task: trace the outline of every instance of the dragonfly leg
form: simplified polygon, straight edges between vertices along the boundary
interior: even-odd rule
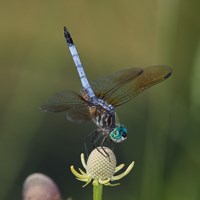
[[[109,155],[104,148],[104,146],[106,142],[107,136],[104,135],[103,138],[104,139],[102,139],[102,135],[100,134],[99,133],[98,129],[94,131],[88,135],[84,137],[84,146],[87,158],[88,158],[88,154],[89,156],[88,151],[87,144],[86,140],[91,137],[92,148],[95,149],[96,147],[100,154],[101,153],[104,157],[108,157],[110,161],[110,159]],[[103,149],[103,152],[99,150],[98,146]],[[101,138],[102,140],[101,142],[100,143]],[[101,145],[98,145],[99,144]]]
[[[99,152],[100,153],[105,157],[109,157],[109,155],[104,148],[104,145],[107,138],[107,136],[104,136],[103,139],[100,144],[101,144],[100,147],[101,148],[103,149],[103,152],[99,150],[98,143],[99,140],[102,139],[101,134],[97,134],[99,133],[98,130],[92,135],[92,145],[94,150],[96,147]],[[110,161],[110,158],[109,159]]]
[[[99,132],[96,130],[94,131],[88,135],[83,138],[84,142],[84,147],[87,158],[88,158],[88,154],[89,156],[88,151],[87,144],[86,140],[91,137],[92,143],[92,147],[93,149],[96,148],[93,142],[97,140],[93,138],[95,138],[99,135],[97,133]]]
[[[100,135],[98,133],[98,131],[97,131],[92,135],[91,139],[92,147],[94,150],[97,146],[98,145],[94,145],[97,144],[98,139],[99,141]]]
[[[104,146],[103,146],[107,137],[104,136],[104,137],[101,143],[100,147],[96,147],[94,144],[98,142],[97,141],[101,138],[100,135],[99,133],[96,138],[94,139],[96,140],[93,140],[93,148],[96,148],[100,154],[101,153],[104,157],[108,157],[110,162],[110,158],[109,155],[104,148]],[[103,149],[103,152],[98,149],[101,148]]]
[[[104,136],[102,142],[101,143],[101,147],[106,155],[106,156],[103,154],[105,157],[108,157],[110,162],[110,156],[109,155],[104,148],[104,145],[106,141],[107,137],[108,136]]]

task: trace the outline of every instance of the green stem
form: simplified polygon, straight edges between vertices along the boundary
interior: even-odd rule
[[[103,186],[104,185],[100,184],[96,183],[98,184],[93,184],[93,200],[102,200]]]

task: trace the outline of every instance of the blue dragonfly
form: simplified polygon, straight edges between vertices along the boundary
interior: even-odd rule
[[[93,131],[90,135],[92,139],[93,148],[95,148],[97,141],[100,141],[102,147],[107,140],[117,143],[123,142],[127,137],[127,128],[119,122],[115,109],[117,107],[129,101],[146,89],[168,78],[172,74],[172,70],[169,66],[163,65],[157,65],[144,68],[131,68],[118,71],[110,75],[105,76],[91,82],[91,85],[89,82],[84,71],[81,61],[71,36],[66,26],[64,28],[64,36],[79,76],[82,87],[81,95],[73,91],[66,91],[58,93],[51,97],[48,102],[41,107],[43,111],[58,112],[65,111],[67,119],[71,121],[81,122],[92,121],[97,125],[97,129]]]

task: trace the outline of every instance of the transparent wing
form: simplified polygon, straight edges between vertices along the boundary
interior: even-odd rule
[[[65,91],[56,94],[49,99],[47,103],[41,106],[41,109],[44,111],[55,112],[59,112],[66,111],[66,115],[68,120],[73,121],[79,121],[79,122],[91,120],[90,113],[89,115],[88,105],[87,103],[80,95],[73,91]]]
[[[82,107],[70,109],[67,113],[66,111],[66,117],[69,121],[76,122],[80,122],[78,123],[84,122],[91,121],[91,116],[89,112],[89,110],[87,106]]]
[[[93,82],[93,86],[95,91],[95,94],[99,97],[103,99],[108,103],[111,104],[116,107],[117,106],[121,105],[127,102],[133,98],[146,89],[164,80],[170,76],[172,72],[171,68],[163,65],[164,66],[151,66],[143,69],[139,68],[132,68],[117,72],[112,75],[102,78]]]
[[[139,76],[143,73],[143,69],[141,68],[130,68],[132,69],[127,69],[119,71],[116,72],[110,75],[104,76],[98,79],[91,82],[91,85],[97,97],[103,99],[108,102],[110,97],[122,87],[132,80]]]

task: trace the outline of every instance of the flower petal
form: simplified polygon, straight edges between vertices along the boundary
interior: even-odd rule
[[[88,178],[84,179],[79,179],[81,178],[76,177],[76,179],[83,182],[87,182],[88,180]]]
[[[118,180],[122,178],[128,174],[132,169],[134,165],[134,160],[128,167],[125,172],[121,173],[120,175],[114,176],[113,176],[111,180],[114,181],[114,180]]]
[[[87,182],[85,182],[87,183],[82,186],[83,187],[87,186],[91,181],[92,179],[93,178],[89,177]]]
[[[84,174],[84,175],[77,172],[74,168],[74,166],[71,166],[70,168],[72,172],[77,178],[82,179],[86,179],[90,177],[86,174]]]
[[[121,170],[125,165],[126,164],[121,164],[115,168],[115,173]]]
[[[105,185],[103,184],[108,184],[110,182],[110,178],[103,180],[99,179],[98,181],[99,183]]]
[[[80,172],[82,175],[86,175],[88,173],[84,172],[81,168],[78,168]]]
[[[86,164],[85,158],[83,152],[81,155],[81,162],[84,168],[86,169],[87,165]]]
[[[121,183],[110,184],[112,183],[103,184],[106,186],[119,186],[120,184]]]

